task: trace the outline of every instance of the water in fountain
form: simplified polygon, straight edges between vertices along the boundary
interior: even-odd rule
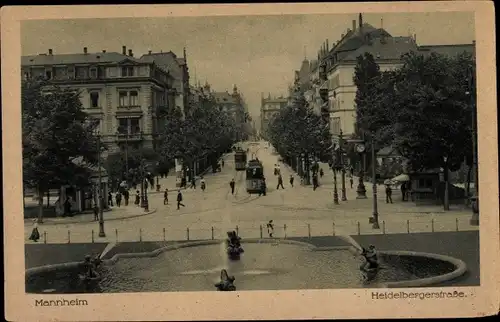
[[[357,250],[361,252],[363,249],[363,247],[357,242],[348,234],[340,232],[340,235],[337,231],[337,236],[345,241],[351,245]]]
[[[100,255],[99,254],[99,258],[101,258],[102,259],[110,250],[116,246],[116,243],[112,243],[114,242],[107,244],[107,245]]]

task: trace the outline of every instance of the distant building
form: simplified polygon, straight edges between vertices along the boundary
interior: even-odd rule
[[[44,54],[21,57],[21,71],[24,79],[43,78],[51,84],[66,88],[78,90],[84,110],[93,118],[99,121],[99,130],[103,141],[108,147],[108,153],[132,146],[136,148],[142,147],[155,149],[157,145],[158,126],[161,121],[156,117],[158,109],[172,107],[175,103],[174,77],[167,70],[160,68],[156,63],[135,58],[131,49],[127,51],[124,45],[121,53],[104,51],[96,53],[89,53],[86,46],[81,53],[65,54],[55,54],[51,48]]]
[[[285,108],[289,103],[289,99],[282,96],[278,97],[271,97],[271,94],[269,93],[267,98],[265,98],[261,94],[261,102],[260,115],[261,121],[260,132],[263,137],[266,137],[269,123],[274,115],[278,113],[280,109]]]
[[[231,93],[227,91],[223,92],[213,92],[213,95],[218,106],[224,111],[228,113],[232,116],[238,129],[238,140],[246,139],[246,123],[248,119],[248,113],[244,99],[242,95],[238,90],[237,86],[235,84]]]

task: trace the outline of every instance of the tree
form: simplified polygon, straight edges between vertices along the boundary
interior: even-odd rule
[[[50,86],[42,82],[34,81],[24,81],[22,85],[23,165],[23,182],[26,186],[36,189],[39,199],[39,211],[38,222],[43,222],[43,195],[51,189],[66,184],[77,185],[81,186],[89,183],[90,170],[88,166],[97,165],[97,140],[94,134],[97,125],[83,110],[79,97],[79,93],[66,89]]]

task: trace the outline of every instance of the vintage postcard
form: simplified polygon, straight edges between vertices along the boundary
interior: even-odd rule
[[[495,43],[493,3],[485,1],[353,3],[2,7],[2,77],[6,310],[8,320],[56,320],[73,321],[309,319],[485,316],[499,311],[499,217]]]

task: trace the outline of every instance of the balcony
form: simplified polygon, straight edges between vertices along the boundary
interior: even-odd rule
[[[116,135],[116,142],[138,142],[143,140],[143,134],[142,132],[132,133],[122,133],[118,132]]]

